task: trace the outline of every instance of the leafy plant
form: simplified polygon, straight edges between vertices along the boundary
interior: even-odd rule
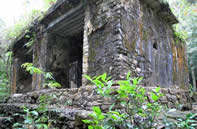
[[[58,82],[57,83],[53,77],[52,73],[50,72],[45,72],[41,69],[36,67],[31,63],[25,63],[21,65],[22,68],[26,68],[24,69],[31,74],[35,74],[42,75],[45,77],[45,82],[43,83],[43,87],[47,87],[46,86],[54,88],[54,87],[56,88],[60,88],[61,86]]]
[[[38,106],[35,110],[32,110],[26,107],[23,107],[25,114],[24,116],[23,114],[24,122],[22,123],[15,123],[13,126],[13,128],[18,129],[29,129],[30,127],[33,128],[42,129],[46,129],[50,128],[53,122],[54,122],[56,121],[51,121],[49,120],[48,107],[49,104],[48,103],[50,100],[49,96],[43,95],[39,97],[40,101],[40,102]]]
[[[30,35],[26,35],[26,38],[29,38],[29,41],[26,43],[25,44],[26,47],[31,47],[33,45],[34,41],[36,38],[36,34],[34,32],[32,38]]]
[[[89,124],[88,128],[91,129],[115,129],[119,128],[124,129],[131,129],[136,128],[140,129],[149,128],[156,128],[155,121],[156,117],[160,114],[161,106],[158,101],[161,96],[163,96],[164,95],[160,93],[160,89],[158,86],[153,92],[149,92],[151,101],[149,103],[145,94],[146,93],[145,89],[138,85],[142,79],[143,78],[133,78],[133,80],[130,76],[130,73],[128,73],[127,78],[127,80],[120,81],[118,82],[119,86],[118,90],[112,87],[113,83],[113,82],[109,76],[108,78],[106,73],[104,73],[104,74],[97,77],[92,78],[86,75],[86,78],[92,82],[96,87],[96,90],[98,94],[104,97],[108,97],[112,99],[112,104],[108,112],[104,113],[101,111],[99,107],[93,107],[93,113],[89,115],[93,118],[89,120],[83,120],[84,123]],[[140,119],[141,120],[136,120],[136,119]]]
[[[12,56],[12,52],[7,52],[6,54],[2,54],[1,58],[0,59],[0,100],[1,100],[7,96],[9,95],[9,89],[10,73],[11,64]]]
[[[193,114],[192,113],[188,113],[185,118],[186,119],[178,119],[178,122],[176,124],[178,128],[183,129],[196,129],[197,127],[197,113]]]
[[[181,129],[196,129],[197,127],[197,113],[193,114],[195,113],[189,113],[183,118],[169,119],[165,114],[164,112],[164,117],[163,124],[164,124],[166,129],[178,129],[176,128]],[[173,108],[172,110],[174,110]]]
[[[44,0],[44,1],[46,8],[48,8],[56,2],[58,0]]]
[[[35,110],[30,110],[29,108],[23,107],[26,114],[27,115],[23,115],[24,121],[23,123],[15,123],[13,126],[13,128],[20,129],[29,129],[30,127],[33,128],[42,129],[46,129],[50,128],[53,122],[56,122],[54,121],[50,121],[49,119],[48,108],[51,97],[45,95],[41,95],[39,99],[40,99],[39,102],[40,102],[38,106]],[[61,86],[58,82],[57,83],[53,77],[52,73],[48,72],[45,72],[41,69],[36,67],[31,63],[25,63],[20,67],[25,68],[25,70],[31,74],[37,74],[42,75],[46,78],[45,86],[47,82],[47,86],[52,87],[61,87]]]
[[[93,113],[89,115],[94,119],[92,120],[83,120],[83,122],[88,124],[92,124],[93,125],[89,125],[88,128],[89,129],[95,129],[93,128],[98,129],[102,129],[101,124],[100,126],[100,122],[105,118],[105,114],[104,116],[100,108],[98,107],[93,107]]]

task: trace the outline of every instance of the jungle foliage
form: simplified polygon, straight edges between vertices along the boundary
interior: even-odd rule
[[[23,32],[28,30],[27,28],[31,25],[34,20],[40,20],[49,7],[57,1],[55,0],[44,0],[45,5],[42,10],[39,10],[33,9],[29,12],[27,12],[12,26],[6,27],[6,23],[2,20],[4,19],[0,19],[0,55],[1,53],[0,60],[0,100],[6,96],[8,95],[9,89],[10,75],[11,65],[11,61],[12,53],[7,51],[9,47],[9,46],[13,41],[15,39]],[[26,45],[31,45],[29,41]],[[29,5],[23,5],[26,6],[28,8]],[[28,2],[28,0],[27,0],[27,4]],[[53,84],[55,83],[50,83]]]
[[[88,124],[88,129],[155,129],[159,128],[161,122],[166,129],[195,129],[197,126],[197,120],[193,120],[197,115],[190,113],[186,115],[184,119],[179,119],[176,121],[171,120],[166,117],[165,113],[169,111],[165,106],[160,104],[159,99],[165,95],[160,92],[161,88],[159,87],[155,88],[152,92],[147,93],[145,89],[140,86],[139,84],[142,78],[131,78],[130,73],[128,73],[126,80],[119,81],[118,84],[119,88],[113,88],[112,85],[114,84],[110,77],[108,77],[106,73],[102,74],[104,75],[96,76],[92,78],[86,75],[86,78],[96,86],[96,91],[99,95],[110,99],[112,104],[107,112],[103,112],[99,107],[93,107],[93,113],[89,114],[92,119],[82,120],[84,123]],[[160,114],[164,114],[163,121],[159,121],[158,118]],[[146,95],[149,94],[151,98],[147,99]]]

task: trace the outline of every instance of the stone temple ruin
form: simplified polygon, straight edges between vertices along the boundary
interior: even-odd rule
[[[191,109],[191,103],[188,93],[189,80],[188,77],[188,67],[186,62],[185,46],[181,44],[183,42],[175,36],[171,25],[179,23],[167,5],[162,3],[158,0],[59,0],[56,4],[50,8],[46,15],[39,22],[35,22],[30,28],[28,32],[24,32],[14,43],[12,47],[13,55],[11,86],[11,93],[21,95],[11,97],[7,103],[28,103],[35,104],[38,102],[32,98],[41,94],[42,84],[44,78],[40,75],[31,75],[21,68],[22,63],[31,62],[36,66],[46,71],[52,72],[57,82],[61,84],[63,89],[51,91],[49,93],[62,93],[57,103],[61,103],[65,100],[71,99],[73,107],[79,108],[85,110],[90,110],[92,106],[100,105],[104,111],[106,100],[96,97],[90,98],[92,87],[87,86],[87,81],[83,75],[86,74],[92,76],[101,74],[105,72],[112,76],[114,80],[120,80],[124,79],[129,70],[133,77],[144,77],[142,85],[148,89],[154,86],[160,86],[164,89],[162,91],[168,95],[163,99],[163,103],[173,106],[177,103],[189,104],[186,106]],[[28,48],[24,45],[33,37],[36,35],[33,46]],[[0,107],[6,110],[5,105]]]
[[[165,88],[169,88],[175,85],[186,90],[188,86],[188,70],[186,62],[185,49],[180,40],[173,35],[172,25],[178,22],[167,5],[161,3],[157,0],[138,0],[134,1],[130,0],[112,0],[108,1],[104,0],[93,0],[89,1],[77,0],[63,0],[58,2],[51,8],[49,10],[42,20],[31,27],[29,32],[25,33],[16,40],[12,48],[14,54],[12,70],[12,86],[11,84],[12,93],[23,93],[40,89],[43,79],[41,76],[35,75],[31,76],[20,67],[24,62],[32,62],[35,66],[47,71],[54,73],[55,78],[62,86],[62,88],[79,88],[82,84],[86,84],[83,74],[86,74],[91,76],[101,74],[105,72],[113,76],[114,80],[122,80],[129,70],[134,77],[143,76],[145,81],[143,82],[144,86],[149,86],[158,85]],[[25,35],[33,36],[32,32],[36,34],[36,38],[32,47],[28,48],[24,46],[30,38]]]

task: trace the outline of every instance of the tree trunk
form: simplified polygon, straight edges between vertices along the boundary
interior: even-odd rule
[[[191,70],[192,74],[193,86],[193,90],[196,91],[197,91],[196,88],[197,90],[196,85],[196,81],[195,76],[194,69]]]

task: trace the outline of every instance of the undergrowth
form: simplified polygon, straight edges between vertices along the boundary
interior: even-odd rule
[[[112,104],[109,108],[107,112],[103,112],[99,107],[93,107],[93,113],[89,114],[92,119],[81,120],[88,125],[88,129],[158,129],[161,124],[167,129],[195,129],[197,126],[197,114],[187,114],[184,119],[177,119],[176,122],[168,119],[165,115],[166,111],[159,101],[160,97],[165,96],[161,92],[159,87],[155,88],[152,92],[147,93],[145,89],[139,85],[142,78],[131,78],[129,72],[126,80],[120,81],[118,82],[119,88],[112,88],[113,82],[109,76],[108,78],[106,72],[105,74],[98,76],[92,78],[86,75],[86,78],[90,81],[96,86],[96,90],[99,95],[105,97],[110,98]],[[164,120],[160,122],[157,118],[164,112]],[[146,96],[147,96],[149,93],[150,97],[148,101]]]

